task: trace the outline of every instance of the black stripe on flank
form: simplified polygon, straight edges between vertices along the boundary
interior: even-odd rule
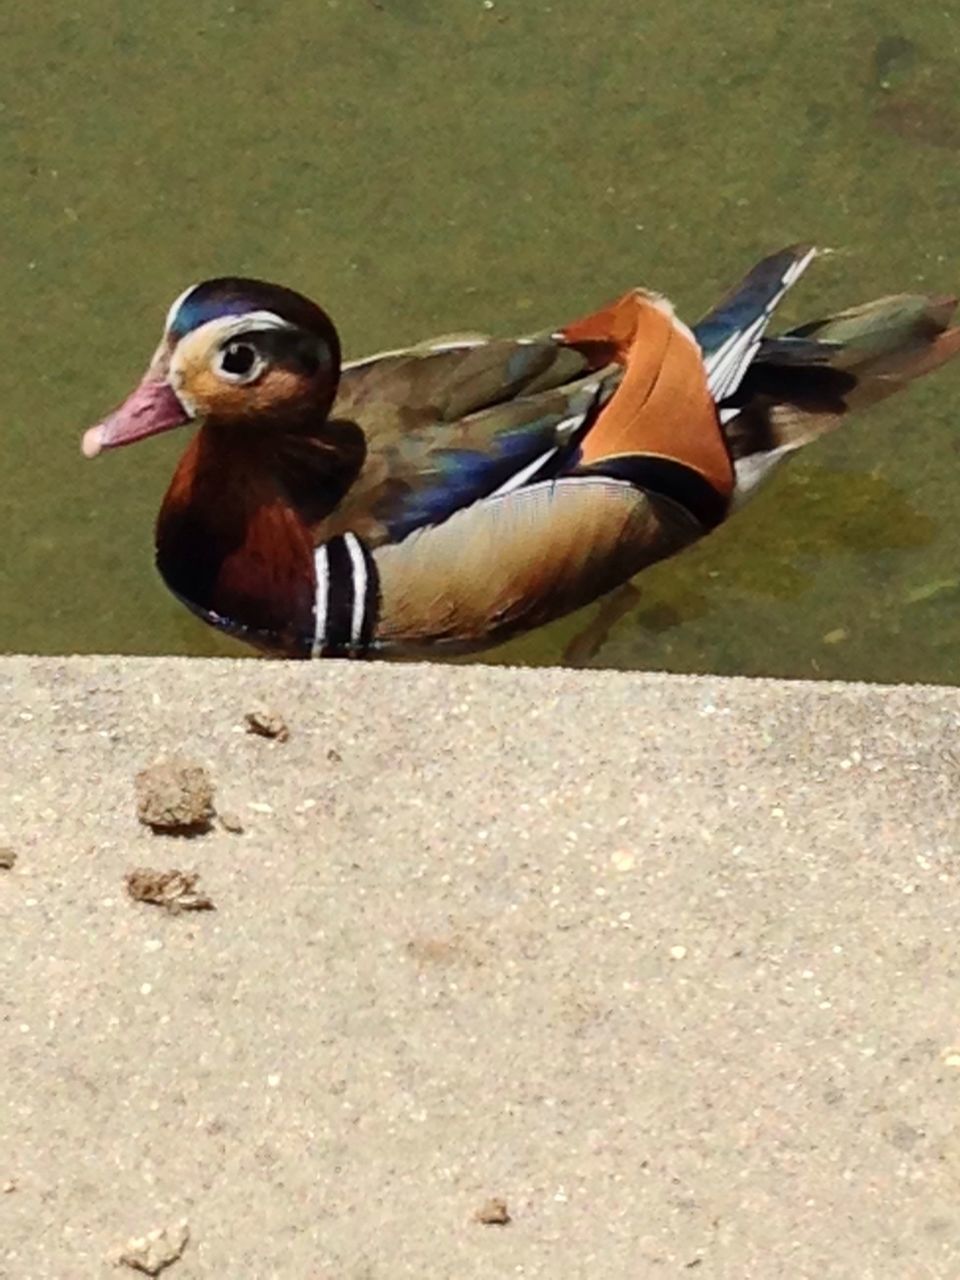
[[[722,495],[696,470],[676,460],[656,456],[635,454],[605,459],[585,469],[581,473],[598,474],[625,481],[646,492],[668,498],[685,509],[707,530],[712,530],[722,522],[728,511],[728,500]]]
[[[349,651],[350,647],[354,593],[354,581],[351,557],[343,537],[336,537],[327,542],[328,564],[328,593],[327,614],[323,650],[324,654],[336,655]]]
[[[345,536],[337,536],[326,543],[328,562],[328,587],[326,625],[320,656],[356,658],[366,656],[372,643],[380,609],[379,573],[372,554],[360,538],[350,534],[354,548],[362,555],[366,571],[366,576],[360,632],[357,644],[353,640],[353,626],[357,584],[353,559]]]
[[[359,646],[353,651],[352,656],[363,656],[367,653],[372,642],[380,610],[380,595],[379,574],[373,555],[362,541],[358,539],[365,561],[367,572],[367,580],[364,604],[363,623],[360,636]]]

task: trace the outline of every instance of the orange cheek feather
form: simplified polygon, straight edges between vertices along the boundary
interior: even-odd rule
[[[196,403],[199,417],[215,417],[242,421],[254,417],[268,418],[271,409],[307,398],[310,394],[310,384],[302,376],[285,369],[271,369],[258,382],[248,385],[227,383],[210,368],[207,362],[200,367],[185,370],[183,380],[184,392]]]

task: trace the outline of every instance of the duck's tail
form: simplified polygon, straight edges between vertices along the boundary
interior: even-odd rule
[[[960,353],[960,328],[950,326],[957,299],[904,294],[883,298],[804,325],[780,337],[764,338],[737,388],[719,404],[722,427],[736,470],[735,502],[747,497],[778,463],[798,449],[837,427],[847,414],[876,403]],[[703,324],[710,325],[715,312]]]

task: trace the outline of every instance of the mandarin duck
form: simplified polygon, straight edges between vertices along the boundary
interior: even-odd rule
[[[694,328],[687,328],[662,296],[642,289],[553,332],[510,340],[476,336],[439,340],[342,364],[337,330],[323,309],[289,288],[250,279],[216,278],[187,289],[170,307],[161,343],[140,385],[121,406],[83,437],[87,457],[193,422],[201,424],[176,469],[155,525],[157,567],[172,593],[206,622],[275,655],[368,657],[479,650],[582,607],[713,530],[790,454],[836,426],[848,411],[876,402],[960,351],[960,328],[948,328],[955,300],[906,295],[885,298],[770,338],[765,333],[774,309],[814,256],[814,249],[797,245],[765,259]]]

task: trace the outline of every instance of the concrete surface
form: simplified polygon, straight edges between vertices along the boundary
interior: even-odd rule
[[[1,876],[0,1275],[11,1280],[74,1280],[119,1274],[108,1260],[116,1243],[188,1219],[191,1240],[165,1280],[577,1277],[952,1277],[960,1275],[960,827],[957,817],[959,692],[569,672],[163,660],[0,660],[0,841],[20,856]],[[241,815],[247,830],[188,839],[155,836],[136,822],[133,773],[171,748],[204,762],[214,774],[220,808]],[[123,875],[137,865],[198,870],[217,911],[173,916],[126,898]],[[264,702],[287,717],[290,740],[273,743],[242,731],[243,713]],[[492,1195],[507,1200],[510,1225],[480,1225],[473,1214]]]

